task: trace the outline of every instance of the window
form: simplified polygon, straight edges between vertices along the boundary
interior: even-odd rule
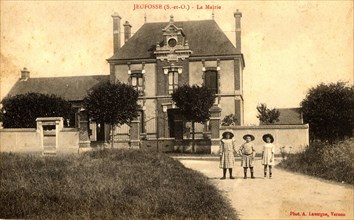
[[[207,70],[205,73],[205,86],[210,89],[216,94],[218,93],[218,74],[216,70]]]
[[[143,76],[140,72],[139,74],[132,74],[131,79],[131,84],[134,88],[137,92],[138,90],[139,95],[144,95],[143,80]]]
[[[145,133],[145,115],[143,110],[139,110],[140,112],[140,131],[141,133]]]
[[[168,94],[172,94],[174,90],[178,88],[178,72],[176,71],[170,71],[168,74]]]
[[[168,41],[168,45],[171,47],[175,47],[177,43],[176,39],[172,38],[169,40]]]

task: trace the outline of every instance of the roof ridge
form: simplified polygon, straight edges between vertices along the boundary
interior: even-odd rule
[[[300,106],[296,107],[290,107],[276,108],[277,109],[298,109],[302,107]]]
[[[26,81],[18,80],[15,84],[10,90],[7,95],[12,96],[20,94],[25,94],[29,92],[48,94],[54,94],[64,98],[71,101],[82,100],[86,97],[88,90],[102,83],[106,82],[110,80],[110,75],[84,75],[82,76],[68,76],[50,77],[46,77],[30,78]]]
[[[61,78],[66,78],[81,77],[88,77],[103,76],[109,76],[107,77],[111,76],[108,74],[104,74],[106,75],[80,75],[64,76],[53,76],[37,77],[31,77],[27,79],[46,79]]]
[[[217,22],[213,19],[203,19],[201,20],[179,20],[181,21],[177,20],[176,22],[176,20],[172,23],[187,22],[193,22],[208,21],[212,21]],[[155,22],[147,22],[142,25],[147,24],[154,24],[161,23],[159,24],[167,23],[171,23],[168,21],[163,22],[157,21]]]

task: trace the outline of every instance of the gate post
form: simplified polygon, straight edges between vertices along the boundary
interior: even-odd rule
[[[90,141],[88,133],[89,129],[89,124],[88,115],[86,111],[84,110],[80,110],[79,115],[79,147],[81,148],[85,148],[90,147],[90,145],[91,141]]]
[[[142,112],[138,111],[138,116],[131,121],[131,126],[129,131],[130,137],[130,147],[133,148],[139,149],[140,147],[140,121],[141,113]]]
[[[214,105],[209,110],[211,115],[210,120],[211,139],[211,154],[218,154],[220,142],[220,136],[219,132],[220,128],[220,118],[221,114],[220,114],[222,109],[216,105]]]
[[[59,132],[63,129],[64,125],[62,117],[40,117],[36,119],[37,128],[37,132],[39,132],[41,141],[42,153],[44,155],[51,155],[49,154],[55,155],[61,146],[59,146]]]

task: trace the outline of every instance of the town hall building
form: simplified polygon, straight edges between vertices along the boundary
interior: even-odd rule
[[[186,84],[191,85],[195,84],[207,86],[217,94],[215,104],[223,109],[221,115],[233,114],[237,117],[237,125],[243,125],[243,107],[244,103],[242,81],[245,64],[241,49],[241,35],[240,22],[242,14],[238,11],[234,14],[236,33],[236,48],[214,20],[182,21],[175,21],[171,14],[169,22],[146,23],[131,37],[131,26],[127,20],[124,24],[124,45],[120,46],[121,18],[118,14],[113,14],[114,55],[107,60],[110,65],[110,79],[113,83],[118,81],[130,84],[139,92],[139,104],[141,108],[140,121],[141,133],[147,137],[174,138],[188,131],[188,123],[176,123],[180,118],[178,111],[171,98],[173,91],[180,86]],[[199,124],[196,132],[203,133],[208,132],[208,126]],[[124,133],[124,128],[117,129],[118,135]]]

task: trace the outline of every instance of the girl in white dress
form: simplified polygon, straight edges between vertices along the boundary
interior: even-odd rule
[[[274,164],[274,156],[275,148],[273,144],[274,140],[273,136],[270,134],[266,134],[264,135],[263,136],[263,141],[266,142],[263,146],[262,159],[262,163],[264,166],[264,176],[266,179],[267,171],[267,167],[269,167],[269,178],[272,178],[272,167]]]

